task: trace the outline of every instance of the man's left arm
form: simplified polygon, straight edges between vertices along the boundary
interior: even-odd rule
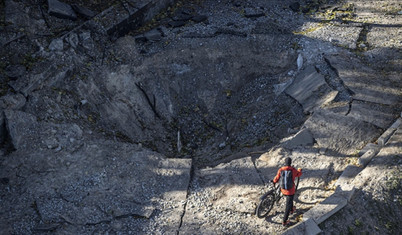
[[[276,183],[279,181],[281,170],[281,168],[280,168],[277,173],[277,174],[273,180],[273,181],[271,182]]]
[[[302,174],[302,170],[303,169],[299,168],[296,170],[295,168],[296,175],[295,173],[295,177],[300,177]]]

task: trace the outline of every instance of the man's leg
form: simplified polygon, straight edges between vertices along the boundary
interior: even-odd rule
[[[294,195],[292,195],[291,205],[290,209],[291,207],[290,212],[290,214],[293,214],[294,213],[296,209],[294,205],[294,201],[293,198],[294,200]]]
[[[294,195],[288,195],[284,196],[286,197],[286,205],[285,212],[283,220],[283,223],[286,223],[287,219],[288,221],[289,214],[291,210],[293,207],[293,201]]]

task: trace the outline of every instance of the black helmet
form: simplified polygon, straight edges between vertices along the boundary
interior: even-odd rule
[[[290,157],[287,157],[285,160],[286,167],[287,166],[291,166],[292,160]]]

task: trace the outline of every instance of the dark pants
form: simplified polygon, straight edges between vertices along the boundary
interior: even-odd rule
[[[288,219],[290,212],[291,211],[293,207],[293,203],[294,195],[285,195],[286,199],[286,207],[284,216],[283,221],[284,222],[286,222]]]

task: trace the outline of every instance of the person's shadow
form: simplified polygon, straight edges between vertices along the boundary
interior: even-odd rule
[[[265,217],[265,221],[271,223],[281,225],[282,223],[282,218],[280,218],[279,222],[273,219],[284,214],[285,208],[284,198],[282,197],[279,204],[275,203],[275,204],[270,213]],[[309,190],[325,190],[320,188],[314,187],[305,187],[303,188],[299,188],[296,193],[294,198],[294,202],[300,204],[309,205],[313,205],[317,203],[316,200],[313,202],[306,202],[301,200],[300,198],[301,192],[303,192]],[[300,222],[301,222],[301,220],[300,216],[306,212],[311,209],[309,208],[305,208],[301,209],[301,208],[296,206],[296,212],[292,214],[288,215],[291,222],[288,226],[292,226]],[[325,197],[320,196],[322,197],[318,197],[315,199],[325,199]]]

